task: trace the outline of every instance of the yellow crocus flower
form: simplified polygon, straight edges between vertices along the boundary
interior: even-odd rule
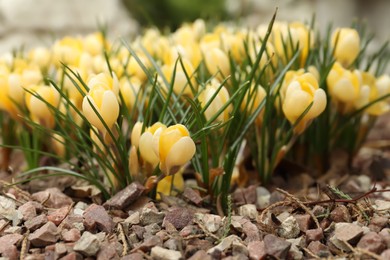
[[[295,124],[298,119],[305,111],[309,106],[312,102],[312,105],[305,115],[294,128],[294,132],[297,134],[301,134],[306,128],[309,121],[321,114],[324,110],[327,102],[325,90],[319,88],[318,83],[314,75],[310,73],[305,73],[296,78],[288,85],[282,107],[284,114],[291,124]]]
[[[180,124],[176,124],[165,129],[161,131],[159,138],[159,148],[158,146],[160,164],[160,168],[164,174],[169,175],[175,174],[181,167],[191,160],[195,153],[196,149],[194,142],[190,136],[189,132],[185,126]]]

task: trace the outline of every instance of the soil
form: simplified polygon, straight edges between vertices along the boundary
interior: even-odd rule
[[[71,178],[65,177],[30,182],[27,186],[9,187],[13,175],[5,171],[1,172],[0,197],[0,254],[5,259],[200,259],[310,259],[323,258],[390,259],[390,225],[389,221],[390,207],[390,114],[379,119],[365,145],[354,159],[352,169],[346,167],[345,153],[338,151],[332,155],[331,168],[325,175],[315,178],[304,172],[295,171],[279,173],[274,176],[272,185],[265,187],[258,185],[235,189],[232,193],[230,207],[223,210],[220,204],[212,205],[210,199],[189,186],[178,196],[164,196],[157,202],[142,194],[143,186],[135,182],[105,203],[94,188]],[[20,164],[18,157],[14,156],[13,165]]]

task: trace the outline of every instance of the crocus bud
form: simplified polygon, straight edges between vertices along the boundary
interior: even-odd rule
[[[377,78],[376,83],[376,84],[378,91],[378,96],[381,97],[386,95],[390,93],[390,75],[389,77],[388,73]],[[389,100],[388,98],[387,100]]]
[[[139,121],[134,124],[131,134],[131,144],[137,148],[139,147],[139,140],[141,135],[143,124],[143,122],[139,122]]]
[[[208,49],[204,51],[204,59],[206,66],[208,70],[211,75],[216,75],[218,79],[222,80],[229,76],[230,74],[230,62],[227,54],[219,48],[211,48],[213,49]]]
[[[43,125],[48,128],[53,128],[55,124],[54,111],[48,107],[48,104],[56,108],[57,108],[59,104],[60,96],[58,92],[54,87],[50,86],[43,85],[41,86],[32,87],[34,95],[30,94],[31,95],[26,95],[26,104],[30,112],[31,118],[36,122]]]
[[[266,92],[264,88],[260,85],[255,86],[254,83],[247,92],[242,103],[241,104],[241,110],[242,110],[246,111],[249,115],[253,114],[260,105],[265,98],[266,96]],[[263,109],[258,115],[258,116],[255,121],[257,125],[261,125],[262,121],[263,113]]]
[[[182,62],[184,66],[182,66],[179,62],[175,68],[174,64],[169,65],[165,65],[162,67],[162,71],[169,84],[172,84],[173,80],[173,91],[178,95],[186,95],[192,97],[193,95],[188,79],[190,79],[192,87],[196,88],[196,81],[193,75],[195,71],[191,63],[187,60],[183,59]],[[175,78],[172,78],[174,74]]]
[[[118,95],[119,91],[119,84],[117,76],[114,73],[112,77],[109,73],[100,73],[96,75],[92,75],[88,80],[87,84],[90,89],[97,87],[103,88],[104,89],[113,91],[115,95]]]
[[[125,104],[128,110],[131,111],[134,107],[136,103],[139,96],[139,92],[141,88],[141,82],[135,77],[130,80],[123,78],[120,81],[120,92],[123,98]]]
[[[184,165],[191,160],[195,153],[196,149],[195,144],[191,137],[190,138],[189,132],[185,126],[180,124],[178,124],[169,127],[161,131],[159,139],[159,150],[160,168],[165,175],[170,175],[175,173]]]
[[[59,157],[64,158],[66,154],[65,138],[62,136],[58,134],[53,134],[51,137],[51,143],[52,149]]]
[[[69,37],[64,37],[63,39],[56,41],[56,42],[53,47],[53,57],[55,65],[59,67],[63,65],[60,64],[63,63],[69,66],[77,66],[82,50],[82,43],[80,39],[79,38]]]
[[[165,125],[159,122],[158,122],[146,129],[139,139],[139,149],[141,156],[145,161],[149,163],[154,167],[156,167],[159,161],[158,148],[159,150],[159,140],[161,132],[165,129],[167,129]]]
[[[335,59],[339,62],[345,67],[349,67],[354,61],[357,57],[359,53],[360,49],[360,38],[358,33],[355,29],[349,28],[339,28],[335,30],[332,36],[331,43],[334,49],[334,53]]]
[[[291,24],[283,23],[274,23],[274,28],[272,33],[274,46],[278,55],[284,63],[287,63],[291,58],[296,47],[301,51],[300,56],[300,63],[302,67],[306,61],[310,48],[313,44],[314,40],[313,32],[305,25],[299,22],[289,23]]]
[[[319,88],[318,83],[314,76],[310,73],[305,73],[292,81],[287,88],[286,95],[284,99],[282,108],[285,115],[292,125],[296,123],[296,122],[310,105],[312,102],[312,105],[303,117],[295,127],[294,130],[296,134],[301,134],[305,130],[307,126],[307,122],[321,114],[324,110],[327,102],[325,90]]]
[[[207,120],[210,120],[228,101],[230,97],[228,92],[226,88],[222,87],[206,109],[204,114]],[[217,80],[213,80],[212,82],[207,85],[202,93],[200,94],[199,98],[202,107],[205,107],[207,103],[211,100],[220,86],[220,84]],[[221,122],[226,122],[230,117],[230,113],[233,109],[231,104],[225,108],[225,110],[221,112],[216,119],[216,121]]]
[[[145,177],[141,175],[140,172],[139,162],[138,159],[137,148],[133,145],[130,150],[129,159],[129,170],[133,181],[137,181],[141,182],[143,181],[142,178]]]
[[[347,103],[354,102],[358,98],[360,94],[359,79],[357,75],[348,70],[343,68],[340,63],[336,62],[333,66],[328,75],[326,80],[329,92],[332,98],[336,101]]]
[[[110,130],[119,116],[119,106],[116,94],[111,90],[107,90],[101,87],[96,87],[89,90],[89,94],[84,97],[82,105],[83,114],[91,124],[97,128],[102,132],[106,132],[106,129],[102,121],[104,121]],[[102,119],[99,118],[98,114],[100,115]],[[96,112],[94,111],[93,107],[95,108]]]
[[[374,76],[368,72],[355,70],[357,71],[353,72],[358,75],[360,82],[360,95],[358,99],[354,101],[355,108],[359,109],[369,104],[372,104],[366,108],[366,112],[371,115],[378,116],[388,111],[389,111],[390,107],[388,103],[384,100],[378,101],[374,101],[380,97],[376,83],[376,80]]]
[[[51,54],[49,50],[45,48],[41,47],[39,47],[34,49],[29,52],[29,57],[33,63],[37,64],[40,68],[46,68],[49,66],[51,58]]]

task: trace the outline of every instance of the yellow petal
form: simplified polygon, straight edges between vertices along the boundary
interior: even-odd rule
[[[165,172],[170,175],[170,170],[174,167],[180,167],[187,163],[187,162],[191,160],[195,153],[196,149],[194,141],[193,141],[190,137],[187,136],[183,137],[172,146],[166,158],[165,163]]]

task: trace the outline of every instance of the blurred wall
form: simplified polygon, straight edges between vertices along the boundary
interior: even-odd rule
[[[112,37],[136,32],[137,23],[129,17],[121,4],[121,0],[0,0],[0,53],[10,51],[14,48],[18,48],[24,45],[28,48],[38,45],[48,45],[52,43],[53,39],[67,35],[86,34],[97,30],[99,23],[106,24],[109,29],[109,33]]]
[[[99,22],[104,23],[108,26],[110,35],[114,37],[136,33],[139,23],[131,19],[123,3],[127,1],[129,9],[137,9],[136,3],[141,4],[154,3],[150,0],[21,0],[0,0],[0,53],[25,45],[30,48],[39,44],[49,45],[54,39],[68,34],[72,35],[89,33],[97,30]],[[251,26],[269,22],[276,7],[279,8],[277,18],[281,20],[293,21],[297,20],[309,22],[312,16],[316,12],[317,25],[323,32],[330,21],[335,26],[349,26],[353,19],[357,18],[366,20],[370,30],[376,33],[377,37],[371,48],[390,39],[390,13],[390,0],[261,0],[225,0],[226,11],[233,19],[235,18]],[[201,5],[206,1],[186,0],[166,0],[166,2],[173,3],[179,2],[183,5],[196,4]],[[216,10],[214,17],[223,17]],[[152,5],[158,13],[163,10]],[[224,0],[215,0],[220,2]]]

